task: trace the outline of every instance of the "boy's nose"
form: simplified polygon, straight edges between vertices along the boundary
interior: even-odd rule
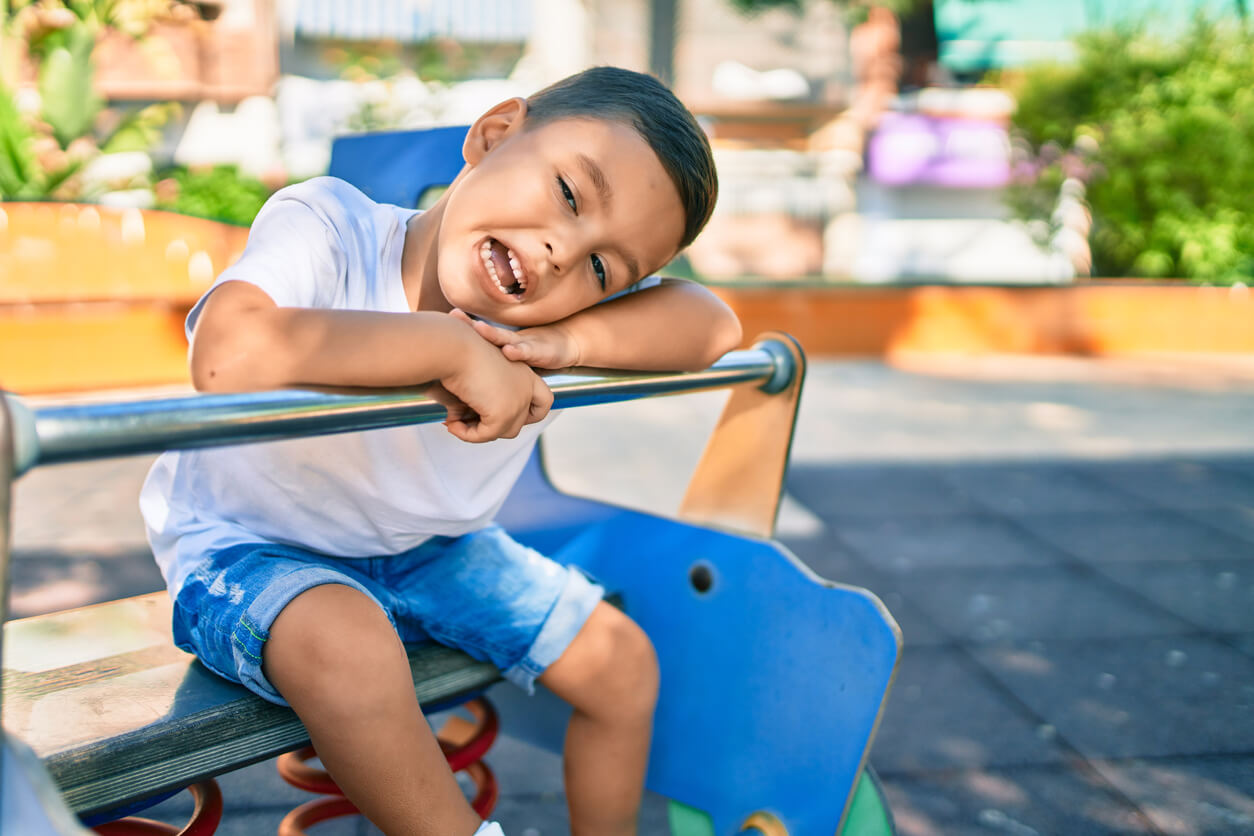
[[[551,241],[546,241],[545,245],[548,260],[551,265],[555,275],[561,275],[570,267],[569,260],[567,253],[568,248],[560,247],[555,249]]]

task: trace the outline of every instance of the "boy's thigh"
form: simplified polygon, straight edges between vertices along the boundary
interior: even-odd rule
[[[259,543],[234,546],[210,556],[187,578],[175,599],[173,610],[174,643],[197,656],[202,663],[221,676],[240,683],[269,701],[285,706],[286,702],[265,676],[262,667],[263,651],[275,619],[292,601],[305,592],[321,585],[336,584],[357,589],[387,613],[379,588],[369,576],[348,564],[293,547]]]
[[[479,660],[490,661],[503,671],[505,677],[531,692],[534,680],[562,655],[603,597],[605,591],[577,568],[565,566],[512,539],[504,530],[495,525],[457,538],[441,538],[440,554],[432,556],[429,547],[388,560],[388,578],[377,577],[398,599],[390,605],[403,639],[411,641],[427,638],[460,649]]]

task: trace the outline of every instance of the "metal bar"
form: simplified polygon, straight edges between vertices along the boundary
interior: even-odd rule
[[[11,498],[12,481],[15,477],[13,423],[7,404],[0,398],[0,626],[6,621],[8,615],[10,543]],[[4,819],[4,796],[8,794],[5,771],[9,759],[7,751],[0,751],[0,827]],[[2,715],[0,716],[0,747],[7,749]],[[3,667],[2,651],[4,642],[0,640],[0,671]],[[0,707],[4,703],[0,697]]]
[[[221,395],[195,395],[157,400],[51,406],[31,409],[16,398],[7,397],[14,424],[15,477],[38,465],[180,449],[188,449],[442,421],[446,409],[419,389],[343,393],[297,390]],[[549,374],[544,377],[555,395],[554,408],[566,408],[717,388],[758,381],[769,392],[787,384],[795,372],[791,354],[777,341],[767,340],[747,350],[730,352],[705,371],[686,373],[575,371]]]

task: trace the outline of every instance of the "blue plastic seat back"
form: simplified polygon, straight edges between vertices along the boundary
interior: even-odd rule
[[[328,174],[351,183],[377,202],[393,204],[408,208],[415,208],[421,195],[430,188],[448,186],[463,168],[462,147],[469,126],[446,127],[353,135],[337,138],[333,143]]]

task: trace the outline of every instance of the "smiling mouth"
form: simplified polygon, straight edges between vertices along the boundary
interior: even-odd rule
[[[522,297],[527,289],[527,278],[516,255],[508,248],[495,239],[489,237],[480,247],[479,254],[490,277],[499,291],[508,296]]]

